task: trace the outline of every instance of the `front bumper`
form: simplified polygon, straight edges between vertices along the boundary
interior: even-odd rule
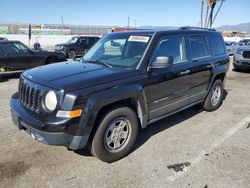
[[[43,127],[47,127],[52,125],[50,125],[42,124],[41,122],[33,117],[25,110],[17,97],[13,96],[12,95],[11,104],[11,114],[13,123],[17,126],[19,130],[24,130],[30,135],[37,140],[42,143],[50,145],[63,146],[73,150],[83,149],[86,145],[88,140],[88,136],[78,136],[69,134],[65,132],[59,131],[50,132],[43,130]],[[59,121],[57,125],[58,126],[60,126]]]
[[[250,59],[240,58],[237,56],[235,56],[234,59],[233,63],[234,67],[245,69],[250,69]]]
[[[63,53],[66,57],[67,54],[67,50],[66,49],[62,49],[58,50],[60,49],[56,49],[53,51]]]

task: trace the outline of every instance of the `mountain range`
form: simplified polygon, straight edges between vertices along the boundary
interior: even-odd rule
[[[246,23],[243,23],[235,25],[225,25],[215,28],[218,30],[224,30],[239,31],[247,31],[245,32],[250,33],[250,22]]]
[[[237,31],[245,31],[250,34],[250,22],[246,23],[243,23],[235,25],[225,25],[217,27],[216,26],[216,30],[220,30],[220,31],[224,30]],[[154,29],[165,30],[176,29],[179,27],[169,26],[141,26],[138,28],[143,29]]]

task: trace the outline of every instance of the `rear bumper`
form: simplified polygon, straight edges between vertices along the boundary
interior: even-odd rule
[[[86,145],[87,143],[88,137],[84,136],[79,136],[73,135],[63,132],[49,132],[42,130],[41,126],[38,121],[29,115],[26,111],[22,106],[18,98],[12,97],[11,102],[11,114],[13,123],[16,125],[19,130],[23,130],[25,131],[34,138],[40,142],[46,144],[50,145],[63,146],[73,150],[83,149]],[[47,127],[52,125],[44,125],[47,126]],[[58,127],[61,124],[57,124]]]

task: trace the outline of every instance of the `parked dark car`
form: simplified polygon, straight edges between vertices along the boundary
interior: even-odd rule
[[[68,58],[73,59],[78,56],[81,56],[85,54],[100,38],[95,36],[75,36],[77,37],[72,37],[68,42],[61,44],[57,44],[55,47],[55,51],[59,51],[65,53]]]
[[[66,59],[64,54],[62,53],[57,52],[39,51],[34,51],[30,49],[22,43],[19,41],[0,41],[0,77],[2,72],[8,72],[12,71],[23,70],[33,68],[39,66],[48,64],[56,62],[65,61]]]
[[[9,39],[2,37],[0,37],[0,41],[7,41]]]
[[[49,65],[29,70],[22,73],[19,84],[19,91],[12,96],[11,103],[11,110],[13,122],[19,129],[28,132],[32,137],[45,144],[65,146],[72,150],[79,150],[87,146],[93,155],[106,162],[112,162],[120,159],[129,153],[135,142],[138,130],[144,128],[153,123],[197,104],[203,104],[204,110],[213,111],[219,108],[223,101],[224,84],[229,66],[229,58],[222,35],[214,30],[197,29],[186,27],[177,30],[163,31],[143,31],[119,32],[106,35],[93,46],[81,60]]]

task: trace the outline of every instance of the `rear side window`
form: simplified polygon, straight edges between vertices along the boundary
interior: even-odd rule
[[[89,42],[92,46],[95,42],[95,38],[89,38]]]
[[[225,54],[226,52],[224,46],[224,41],[223,41],[221,36],[217,35],[211,35],[209,36],[208,37],[209,42],[210,40],[210,44],[212,48],[213,53],[215,56]]]
[[[201,58],[205,57],[210,55],[208,47],[207,41],[205,37],[206,36],[199,35],[195,35],[193,36],[189,36],[189,41],[191,49],[192,59]]]

